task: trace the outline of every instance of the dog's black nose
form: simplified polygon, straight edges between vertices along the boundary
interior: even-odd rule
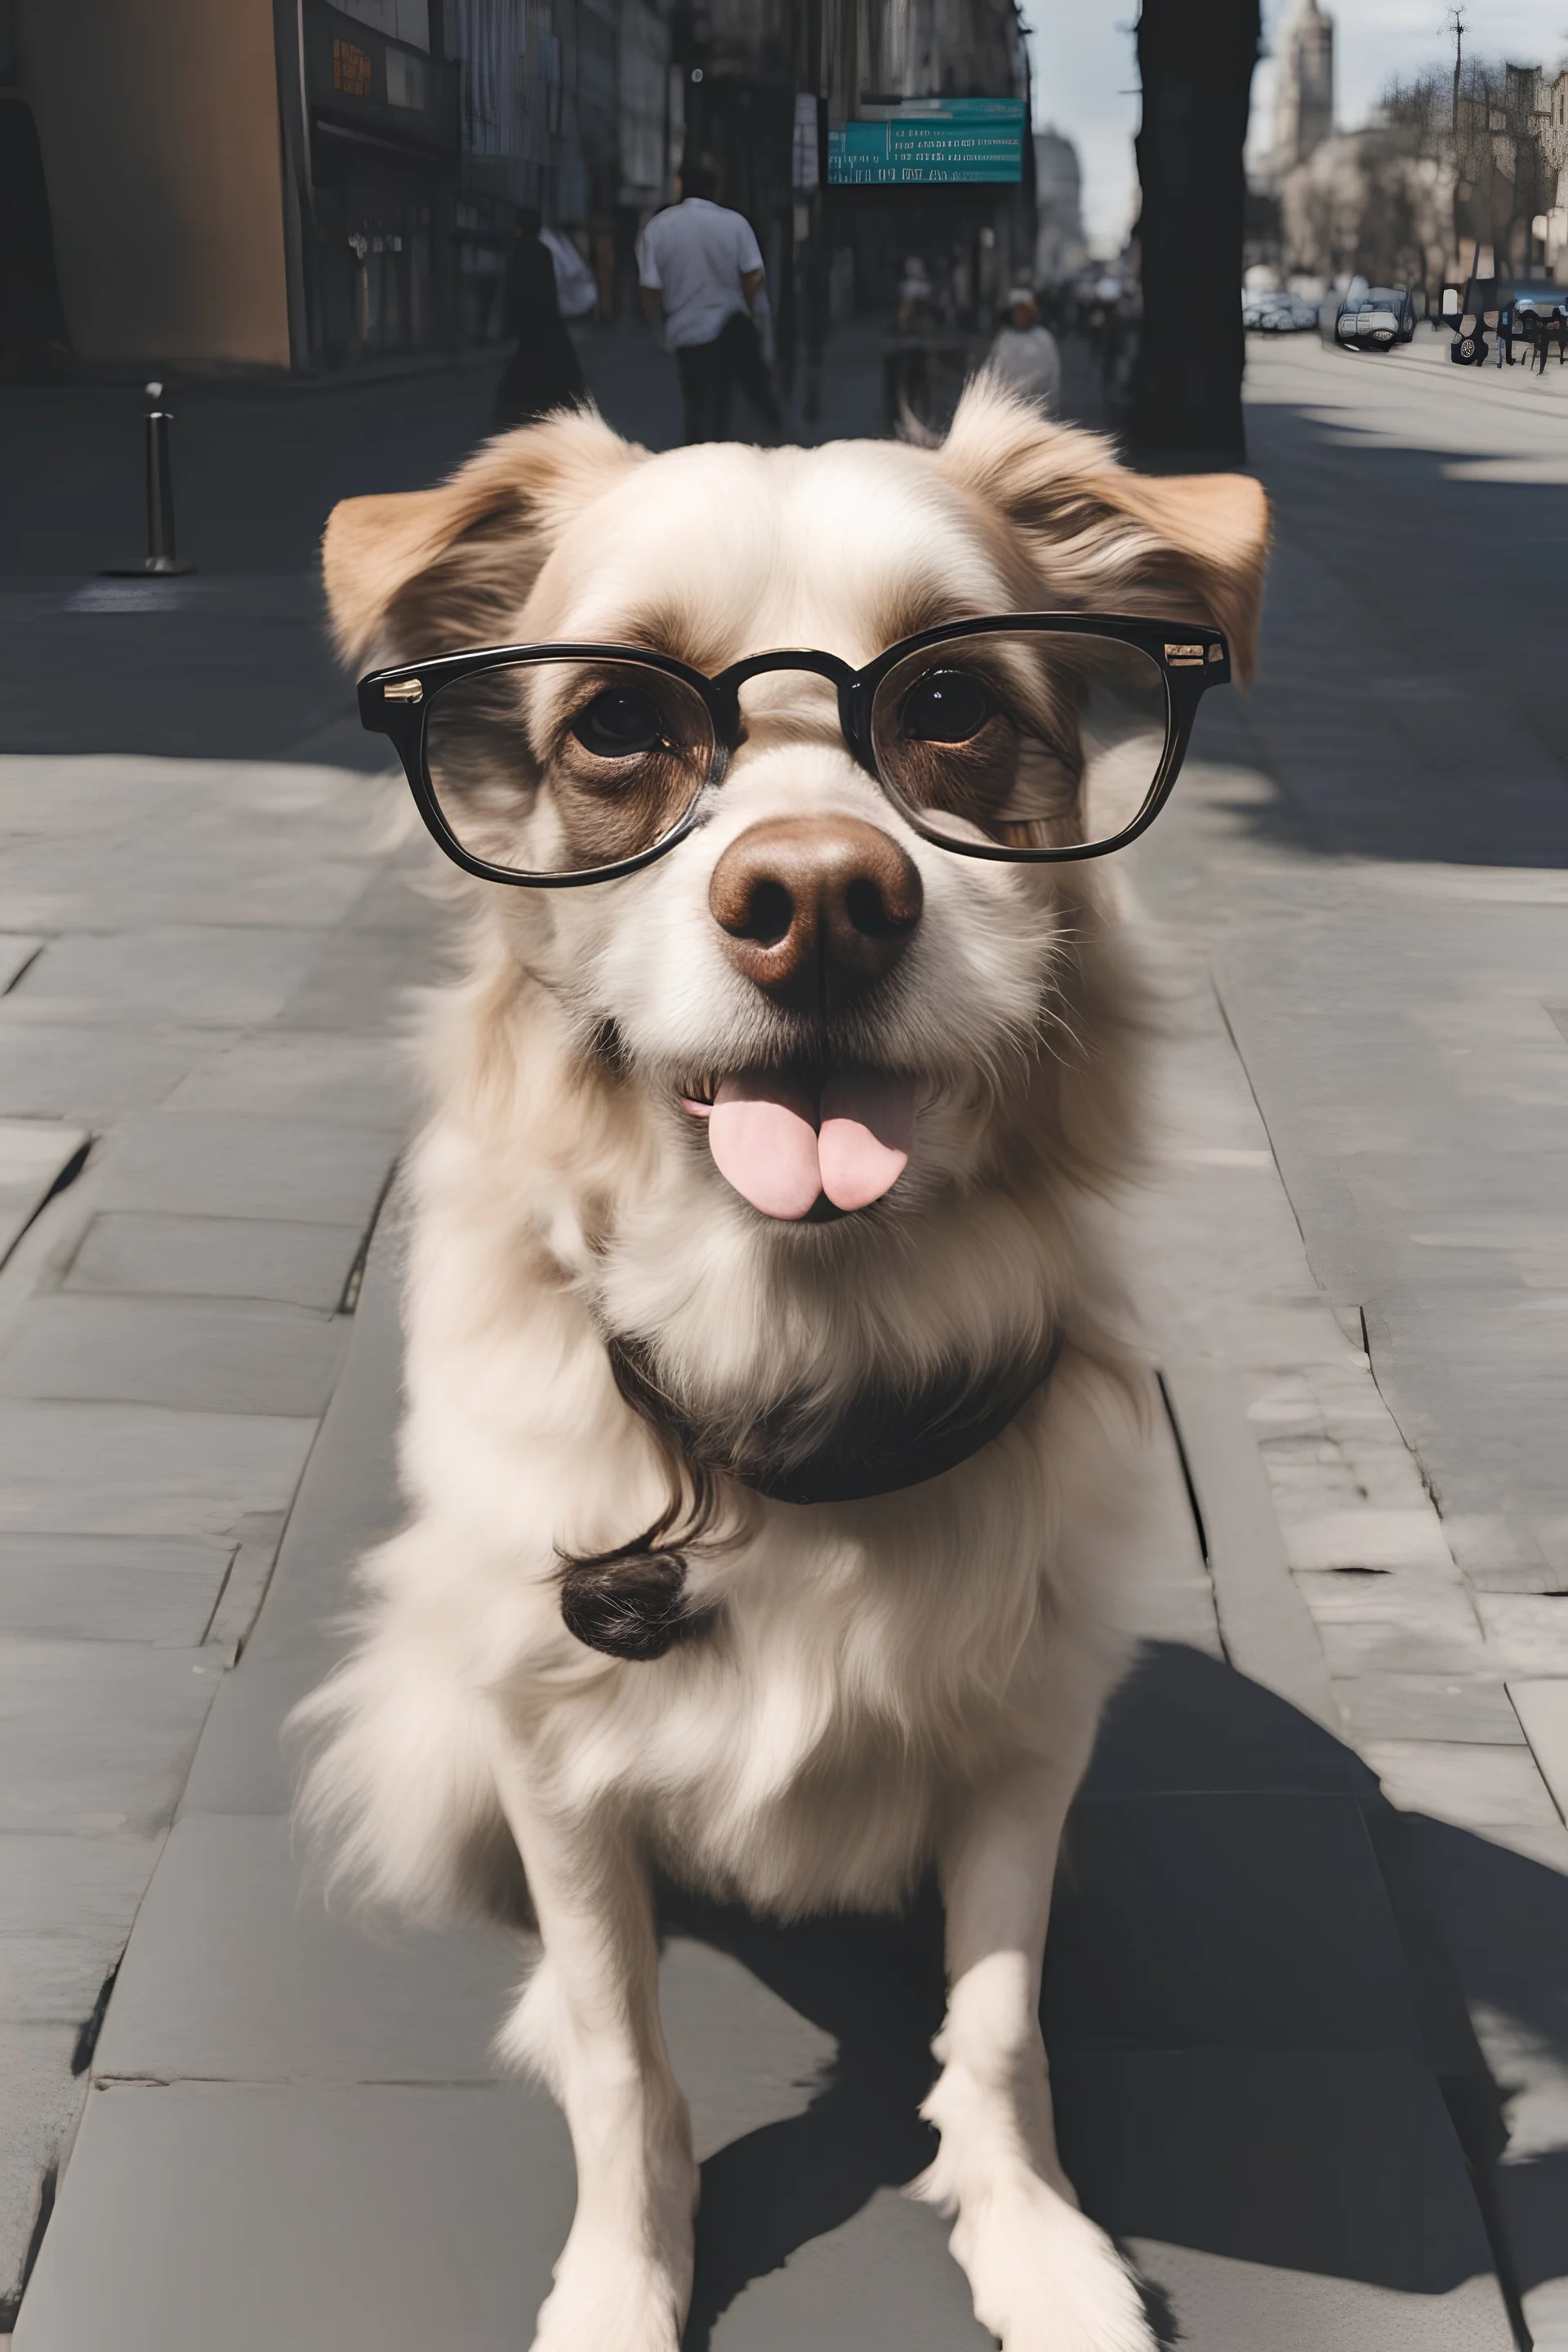
[[[710,905],[734,967],[778,1002],[807,1011],[858,994],[889,970],[902,952],[921,918],[924,895],[918,869],[899,845],[878,826],[846,815],[776,818],[754,824],[730,845],[718,862],[710,882]]]

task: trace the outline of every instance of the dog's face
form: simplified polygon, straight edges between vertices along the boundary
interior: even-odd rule
[[[808,672],[772,671],[741,687],[742,734],[701,823],[655,865],[604,885],[540,893],[478,883],[497,938],[551,992],[582,1052],[635,1107],[645,1201],[616,1204],[623,1223],[648,1206],[726,1232],[750,1252],[843,1250],[831,1230],[847,1221],[893,1236],[942,1202],[993,1185],[1016,1189],[1062,1141],[1042,1075],[1083,1052],[1083,941],[1099,920],[1091,868],[990,863],[957,855],[915,832],[843,741],[833,687]],[[1261,493],[1244,478],[1150,481],[1118,467],[1104,446],[984,389],[971,393],[942,451],[874,443],[765,452],[725,444],[647,457],[590,417],[562,419],[494,443],[444,490],[340,507],[327,536],[326,574],[341,642],[356,661],[409,659],[476,643],[596,642],[668,653],[707,675],[781,646],[819,649],[858,667],[917,631],[966,617],[1072,608],[1218,620],[1244,672],[1254,639],[1267,523]],[[659,729],[588,665],[551,677],[552,712],[518,709],[519,737],[532,731],[526,785],[492,774],[487,854],[546,832],[580,864],[623,853],[647,780],[636,754]]]

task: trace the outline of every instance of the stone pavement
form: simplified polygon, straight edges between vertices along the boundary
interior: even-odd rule
[[[1153,1648],[1115,1711],[1073,1824],[1045,2000],[1065,2150],[1089,2204],[1137,2253],[1168,2328],[1196,2347],[1509,2347],[1522,2312],[1538,2346],[1563,2346],[1564,1832],[1523,1732],[1552,1754],[1540,1644],[1556,1621],[1487,1617],[1489,1601],[1552,1601],[1455,1567],[1460,1517],[1541,1548],[1554,1474],[1518,1327],[1408,1270],[1398,1204],[1439,1181],[1447,1217],[1509,1171],[1536,1234],[1553,1179],[1554,1079],[1526,1021],[1551,927],[1483,934],[1473,780],[1485,777],[1492,848],[1549,883],[1552,776],[1538,729],[1520,551],[1462,473],[1449,511],[1441,465],[1548,462],[1489,383],[1456,453],[1452,372],[1385,373],[1302,350],[1259,362],[1254,424],[1284,538],[1267,676],[1244,717],[1220,716],[1135,866],[1142,924],[1169,976],[1165,1177],[1130,1220],[1165,1389],[1143,1610]],[[569,2154],[548,2104],[490,2080],[485,2044],[521,1956],[500,1936],[371,1937],[296,1885],[277,1725],[330,1661],[347,1559],[394,1512],[389,1447],[396,1390],[393,1223],[346,1288],[404,1115],[381,1051],[404,973],[427,949],[427,911],[360,829],[376,788],[310,762],[352,756],[331,690],[288,707],[310,604],[280,573],[244,590],[290,612],[268,656],[235,606],[100,623],[161,634],[154,667],[230,756],[16,762],[23,817],[58,827],[0,916],[16,939],[0,1042],[24,1044],[10,1190],[18,1217],[99,1139],[15,1250],[0,1381],[27,1433],[19,1478],[68,1546],[6,1554],[0,1593],[31,1610],[21,1762],[0,1777],[22,1808],[77,1807],[62,1832],[28,1815],[16,1982],[46,1984],[31,2053],[58,2147],[88,2101],[17,2329],[18,2352],[271,2347],[281,2324],[306,2350],[524,2343],[570,2208]],[[927,2153],[912,2117],[938,1997],[931,1917],[770,1933],[733,1916],[670,1906],[665,2004],[705,2164],[694,2347],[977,2343],[938,2219],[896,2195]],[[1469,630],[1511,696],[1504,757],[1483,696],[1440,700],[1415,647],[1456,627],[1400,553],[1413,530],[1443,545],[1456,518],[1483,594]],[[421,416],[389,394],[376,441],[389,485],[437,471],[473,389],[455,383]],[[293,730],[269,766],[245,766],[203,669],[227,647],[253,682],[262,727]],[[285,1508],[330,1390],[258,1620],[230,1672],[258,1515]],[[1484,1357],[1490,1420],[1433,1377],[1432,1334]],[[600,357],[606,406],[637,425],[630,343]],[[45,661],[68,652],[75,583],[38,618]],[[875,381],[857,352],[828,411],[858,415]],[[87,1448],[31,1435],[59,1414],[98,1414]],[[267,529],[310,544],[285,479]],[[156,1862],[107,2011],[95,2000]],[[1379,1192],[1346,1179],[1357,1152],[1386,1152]],[[1458,783],[1432,752],[1452,718],[1465,752]],[[230,1587],[207,1619],[223,1512]],[[1436,1458],[1475,1481],[1450,1513]],[[1484,1042],[1477,1097],[1454,1051]],[[1507,487],[1528,545],[1532,487]],[[376,1178],[343,1204],[374,1136]]]
[[[8,1207],[0,1283],[0,2292],[14,2286],[82,2098],[97,2020],[216,1693],[247,1634],[351,1333],[363,1248],[407,1119],[406,1090],[392,1033],[402,983],[424,969],[426,911],[383,845],[384,787],[331,769],[190,761],[12,758],[0,762],[0,820],[6,840],[0,924],[15,969],[0,1007],[0,1176]]]
[[[1385,368],[1349,362],[1307,340],[1258,351],[1248,372],[1249,435],[1279,526],[1259,682],[1248,699],[1212,712],[1173,810],[1138,853],[1139,887],[1194,961],[1246,1066],[1258,1151],[1276,1154],[1304,1243],[1303,1295],[1318,1290],[1348,1346],[1292,1348],[1285,1329],[1243,1382],[1297,1589],[1311,1612],[1347,1736],[1409,1819],[1408,1854],[1499,2095],[1495,2114],[1467,2137],[1536,2346],[1568,2346],[1568,1495],[1562,1443],[1568,1388],[1562,1205],[1568,1155],[1564,961],[1568,809],[1560,705],[1561,564],[1568,505],[1561,386],[1505,371],[1468,384],[1426,338]]]

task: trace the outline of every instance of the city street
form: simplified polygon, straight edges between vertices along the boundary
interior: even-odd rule
[[[1137,2261],[1163,2339],[1199,2352],[1568,2352],[1568,722],[1563,677],[1568,371],[1457,371],[1426,330],[1395,356],[1357,359],[1306,337],[1250,340],[1247,430],[1277,518],[1261,675],[1247,698],[1212,697],[1172,806],[1127,860],[1132,919],[1163,989],[1160,1179],[1121,1213],[1162,1386],[1138,1673],[1117,1702],[1071,1829],[1044,1998],[1064,2155],[1085,2201]],[[325,1906],[291,1850],[281,1718],[337,1656],[353,1554],[395,1521],[397,1161],[413,1108],[398,1043],[410,988],[441,970],[441,896],[324,646],[312,549],[336,497],[432,481],[483,434],[494,366],[312,389],[175,391],[176,490],[189,580],[152,586],[96,576],[140,543],[139,402],[124,391],[0,392],[0,2297],[19,2352],[512,2351],[525,2343],[573,2203],[565,2127],[543,2094],[493,2080],[488,2043],[522,1958],[500,1931],[374,1935]],[[690,2352],[931,2352],[983,2342],[939,2214],[898,2194],[931,2155],[916,2116],[941,1979],[932,1916],[779,1930],[669,1898],[663,2000],[704,2173]],[[585,338],[585,372],[612,422],[660,447],[679,437],[674,365],[630,329]],[[817,437],[880,429],[877,335],[858,325],[830,347]]]

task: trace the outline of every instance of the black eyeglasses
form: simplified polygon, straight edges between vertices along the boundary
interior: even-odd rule
[[[711,678],[669,656],[615,645],[545,644],[471,650],[373,672],[358,685],[362,723],[394,741],[426,826],[454,862],[486,880],[550,888],[591,884],[635,872],[675,846],[706,814],[744,729],[738,693],[748,680],[773,672],[809,672],[835,687],[843,741],[920,835],[966,856],[1023,864],[1105,856],[1132,841],[1158,814],[1179,772],[1202,694],[1232,676],[1226,639],[1215,627],[1120,616],[1057,613],[975,619],[929,630],[892,646],[861,671],[821,650],[784,650],[750,656]]]

